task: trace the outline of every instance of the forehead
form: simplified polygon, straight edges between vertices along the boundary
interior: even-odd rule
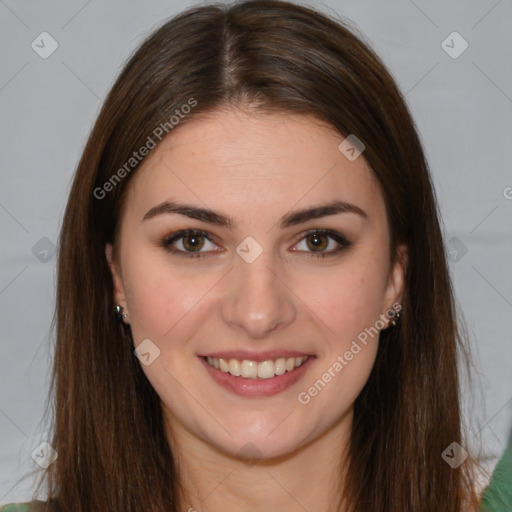
[[[141,208],[149,208],[162,201],[178,198],[220,210],[232,208],[231,214],[240,216],[285,211],[295,206],[300,207],[337,199],[355,202],[369,213],[384,214],[384,202],[377,180],[363,156],[351,162],[337,148],[345,137],[332,128],[309,116],[253,113],[237,110],[222,110],[195,117],[174,129],[145,159],[131,181],[126,203]]]

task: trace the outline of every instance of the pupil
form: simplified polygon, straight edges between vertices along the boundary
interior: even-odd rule
[[[318,249],[325,249],[326,244],[325,243],[325,237],[322,235],[312,234],[314,235],[310,235],[309,239],[312,243],[312,247]]]
[[[201,248],[203,244],[201,242],[200,244],[200,239],[201,235],[193,234],[188,234],[184,239],[184,245],[186,249],[194,249]]]

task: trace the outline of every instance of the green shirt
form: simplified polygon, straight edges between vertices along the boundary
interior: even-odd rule
[[[13,504],[8,505],[0,506],[0,512],[39,512],[44,510],[44,503],[40,501],[34,501],[29,503]]]
[[[481,502],[479,512],[508,512],[512,511],[512,434],[505,451],[493,471],[489,485],[485,488]]]

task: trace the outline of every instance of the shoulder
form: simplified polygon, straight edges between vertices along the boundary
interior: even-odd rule
[[[4,505],[0,505],[0,512],[43,512],[45,507],[43,502],[39,501],[31,501],[33,502],[26,503],[10,504]]]
[[[480,512],[499,512],[507,510],[512,510],[512,438],[511,436],[505,451],[498,462],[492,474],[490,483],[484,490],[482,498]]]

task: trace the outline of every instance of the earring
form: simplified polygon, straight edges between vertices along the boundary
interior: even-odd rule
[[[121,321],[127,318],[128,316],[125,312],[123,315],[123,307],[119,305],[116,305],[114,309],[114,313],[116,316],[117,320],[121,320]]]
[[[395,315],[390,321],[391,324],[394,328],[397,325],[398,321],[399,320],[401,315],[399,310]]]

